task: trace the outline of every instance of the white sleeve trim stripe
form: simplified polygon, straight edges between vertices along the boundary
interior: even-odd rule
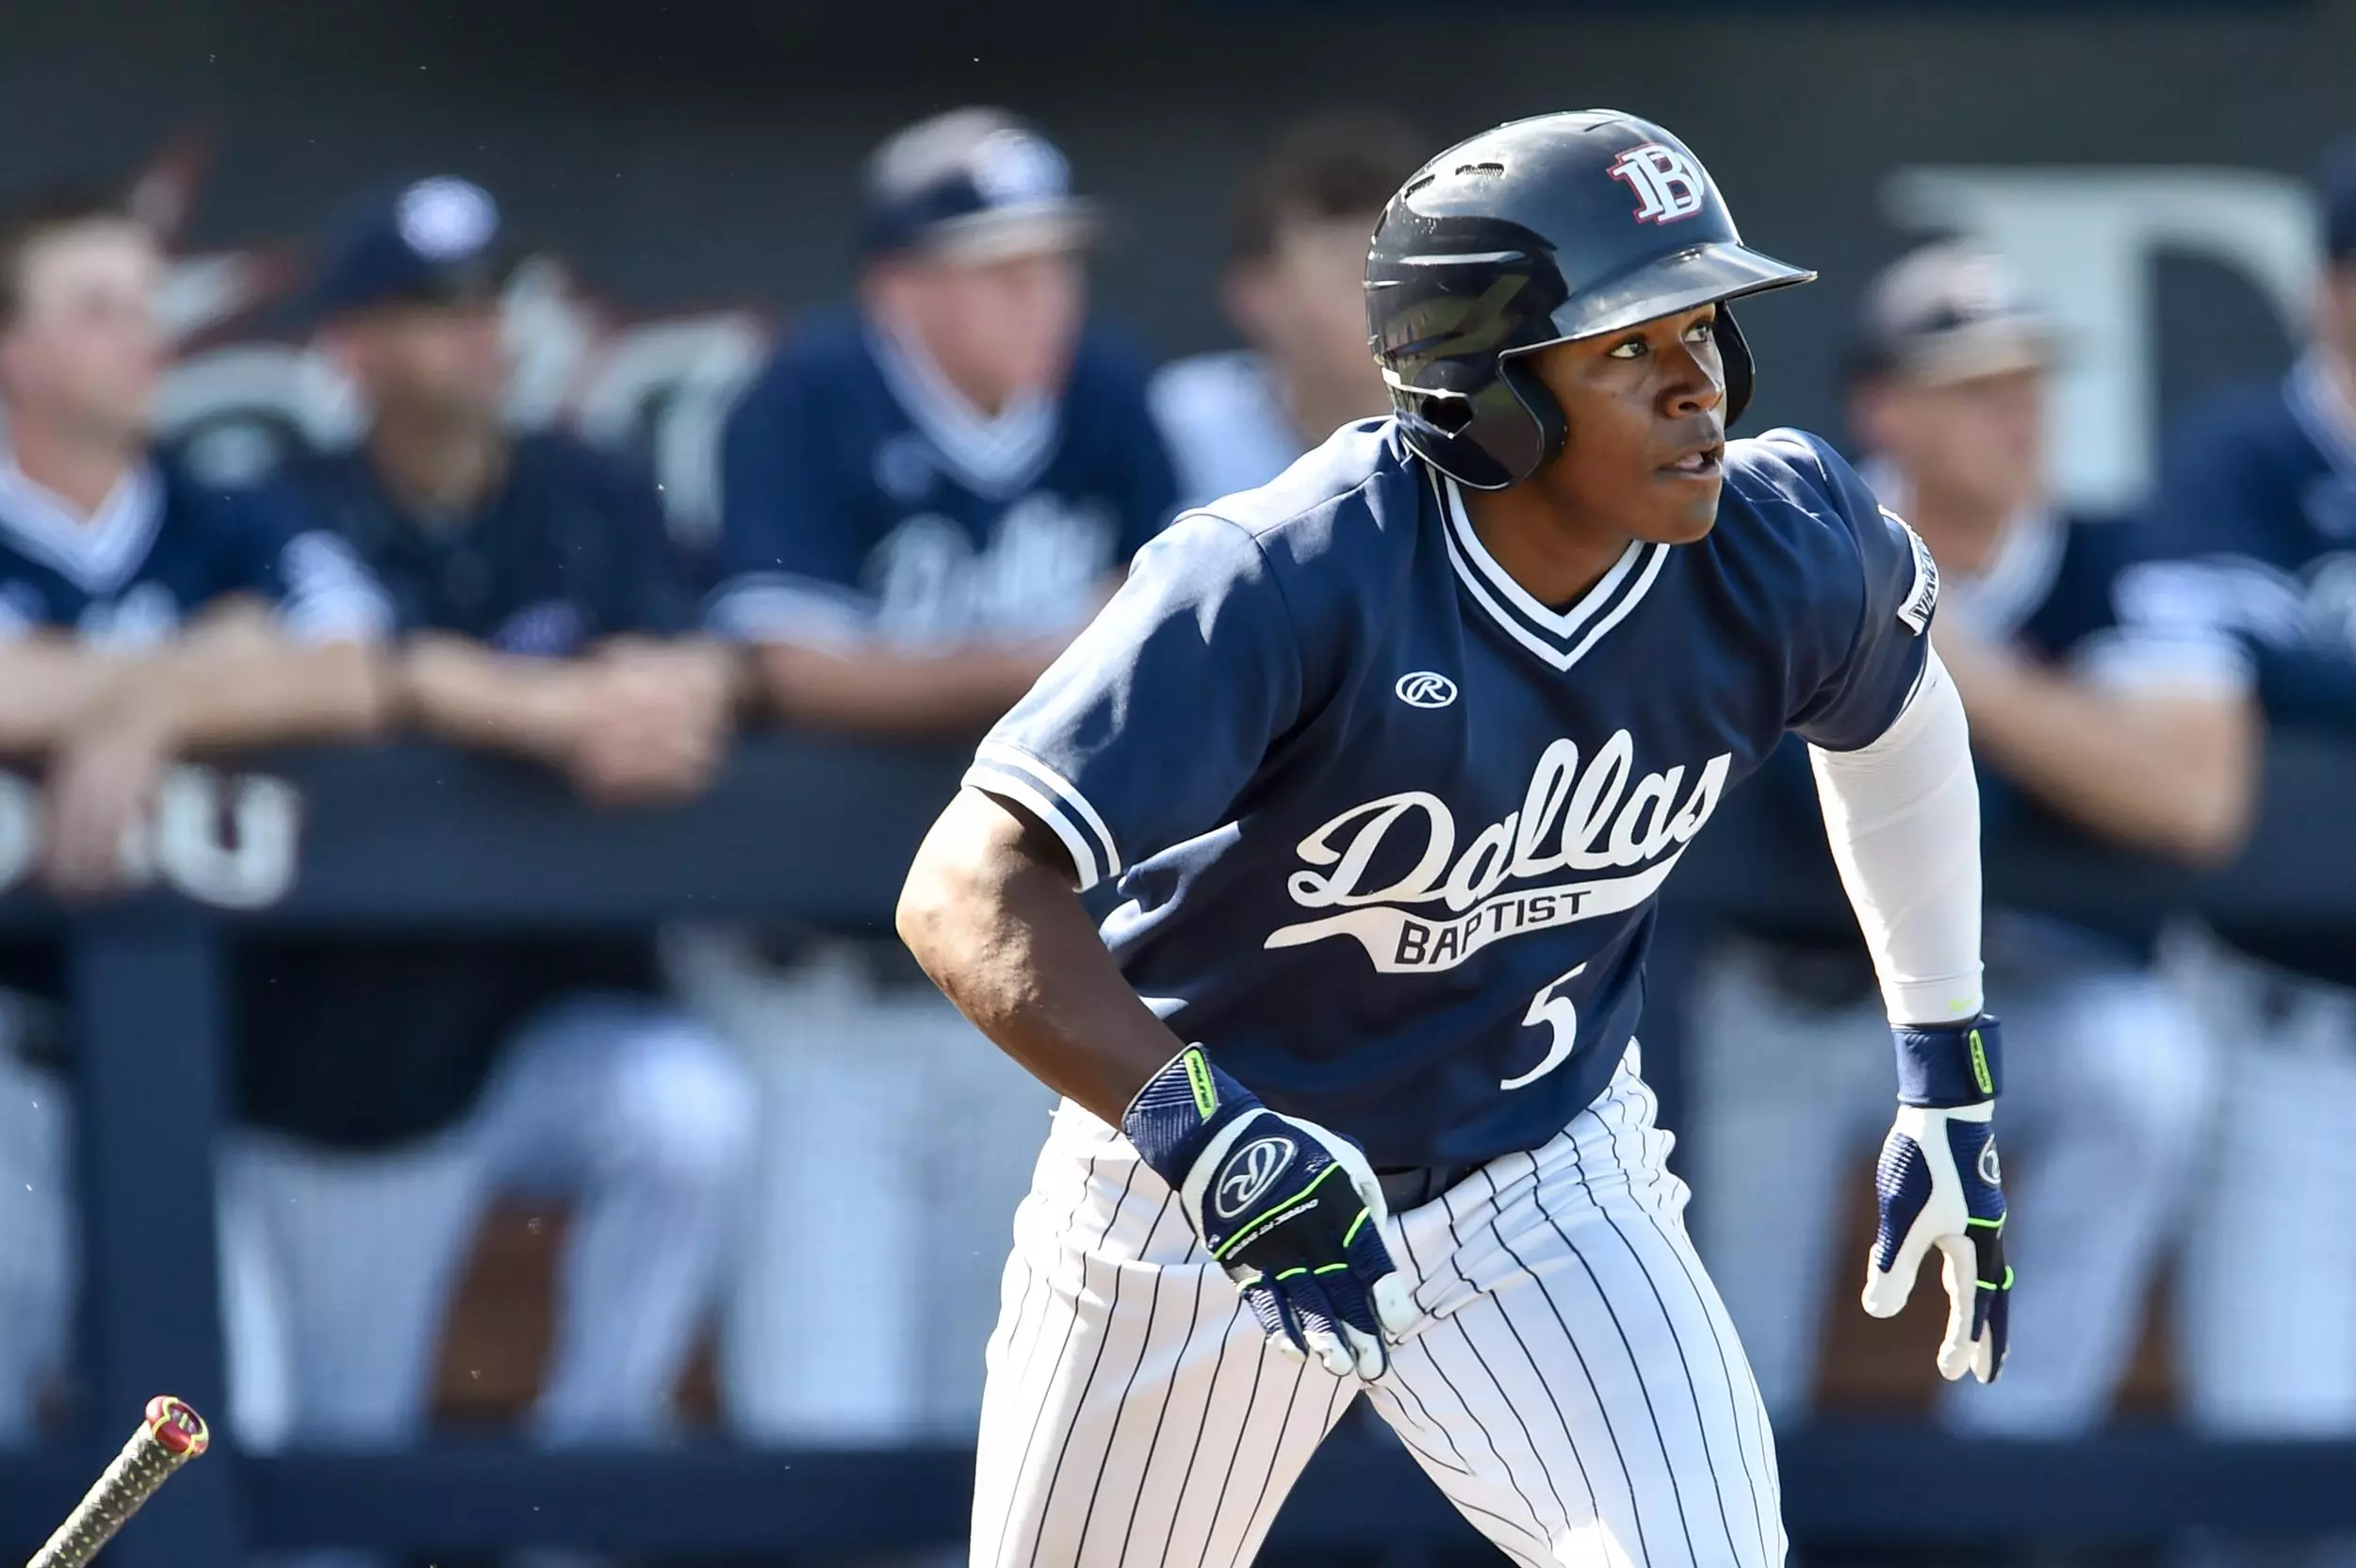
[[[976,760],[1025,776],[1061,801],[1066,809],[1088,827],[1108,876],[1118,875],[1123,868],[1122,857],[1104,819],[1081,792],[1048,764],[1006,742],[985,742],[977,748]]]
[[[961,778],[961,785],[1007,799],[1023,807],[1055,834],[1072,857],[1078,890],[1087,891],[1102,880],[1096,857],[1084,832],[1058,803],[1041,792],[1030,780],[988,761],[976,760]]]

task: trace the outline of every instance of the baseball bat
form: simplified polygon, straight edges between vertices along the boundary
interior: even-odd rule
[[[29,1560],[27,1568],[85,1568],[123,1526],[180,1466],[205,1452],[210,1441],[207,1426],[192,1408],[175,1397],[161,1395],[148,1402],[143,1420],[110,1464],[41,1549]]]

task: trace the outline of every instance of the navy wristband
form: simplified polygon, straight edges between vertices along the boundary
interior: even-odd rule
[[[1174,1189],[1181,1187],[1190,1168],[1220,1129],[1264,1105],[1249,1089],[1210,1063],[1199,1046],[1189,1045],[1144,1084],[1123,1114],[1121,1128],[1146,1163]]]
[[[1918,1107],[1947,1108],[1981,1103],[1996,1097],[2002,1090],[2002,1041],[1998,1020],[1986,1014],[1967,1022],[1950,1025],[1893,1025],[1900,1103]]]

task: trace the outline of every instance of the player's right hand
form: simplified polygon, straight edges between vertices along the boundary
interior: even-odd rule
[[[1148,1081],[1124,1114],[1123,1129],[1143,1158],[1170,1184],[1206,1250],[1235,1281],[1262,1326],[1280,1348],[1316,1357],[1333,1375],[1376,1379],[1388,1367],[1385,1341],[1404,1335],[1417,1310],[1382,1239],[1387,1214],[1381,1188],[1362,1152],[1349,1141],[1313,1123],[1274,1113],[1191,1045]]]

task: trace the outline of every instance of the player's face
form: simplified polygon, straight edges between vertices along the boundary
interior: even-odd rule
[[[72,225],[35,238],[22,254],[18,314],[0,339],[0,371],[11,400],[97,439],[131,439],[143,433],[165,359],[165,344],[155,308],[162,270],[161,256],[145,228],[127,221],[107,220]]]
[[[450,426],[491,425],[502,420],[512,359],[503,338],[498,302],[486,301],[456,304],[399,304],[379,308],[348,326],[343,335],[343,358],[379,414]]]
[[[913,326],[942,373],[971,402],[990,413],[1025,395],[1057,390],[1066,377],[1086,306],[1085,276],[1078,253],[1060,250],[984,262],[940,259],[907,264],[892,286],[896,311]]]
[[[2025,368],[1936,384],[1894,384],[1868,393],[1860,403],[1860,432],[1878,453],[1896,465],[1916,495],[1932,495],[1950,505],[1958,503],[1991,516],[2004,516],[2036,501],[2043,489],[2043,372]]]
[[[1707,305],[1617,333],[1557,345],[1535,355],[1531,368],[1563,410],[1567,433],[1563,449],[1530,480],[1565,518],[1658,543],[1691,543],[1706,535],[1715,521],[1723,477],[1725,377],[1714,332],[1716,306]]]
[[[1380,412],[1387,403],[1380,373],[1368,351],[1363,278],[1368,241],[1377,215],[1372,213],[1341,219],[1291,220],[1280,225],[1269,256],[1240,266],[1230,277],[1226,302],[1245,338],[1284,368],[1292,379],[1334,393],[1355,391],[1369,413]]]

